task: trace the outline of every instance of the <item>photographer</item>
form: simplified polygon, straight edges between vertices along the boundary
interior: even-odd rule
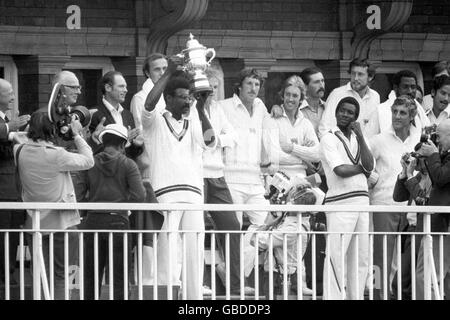
[[[438,125],[436,134],[437,134],[439,149],[431,139],[427,143],[423,143],[418,153],[426,158],[425,162],[432,182],[432,186],[428,205],[433,206],[450,206],[450,119],[445,119]],[[424,241],[422,240],[418,258],[416,274],[417,294],[417,299],[423,299],[424,295],[424,274],[423,270],[424,262],[423,251]],[[431,232],[448,232],[450,214],[436,213],[431,216]],[[443,247],[444,257],[443,266],[444,278],[449,275],[450,267],[450,237],[444,235],[443,240],[444,249]],[[439,236],[433,236],[433,256],[439,282],[439,266],[441,262],[439,258]],[[447,299],[450,297],[450,292],[449,288],[444,288]],[[437,290],[437,288],[432,288],[432,290]]]
[[[408,201],[408,205],[427,205],[431,189],[431,181],[427,171],[424,158],[414,152],[403,154],[400,162],[402,167],[402,172],[398,175],[396,183],[394,188],[393,199],[399,202]],[[401,259],[402,263],[401,267],[402,281],[402,299],[410,300],[412,297],[411,264],[412,266],[411,251],[412,235],[406,235],[402,237],[402,255]],[[414,213],[407,213],[407,218],[408,224],[406,232],[423,232],[423,225],[422,214]],[[420,244],[420,241],[415,241],[415,253],[414,262],[417,258]],[[392,282],[392,288],[395,295],[397,292],[397,284],[396,275]],[[420,142],[415,148],[416,152],[421,147]]]
[[[264,260],[264,270],[269,273],[269,255],[273,254],[274,258],[274,293],[279,294],[282,292],[283,284],[284,264],[285,262],[283,258],[285,249],[287,252],[286,271],[288,275],[288,281],[291,285],[290,291],[296,295],[298,282],[298,274],[303,272],[297,269],[298,264],[297,249],[298,235],[293,232],[298,232],[301,227],[303,232],[310,231],[310,214],[297,212],[272,212],[267,214],[265,224],[257,229],[259,231],[273,231],[273,252],[269,252],[270,239],[268,233],[259,234],[258,243],[255,243],[255,233],[252,237],[251,242],[253,246],[257,245],[260,251],[265,251]],[[271,203],[282,203],[304,205],[312,205],[316,204],[318,197],[312,189],[311,183],[302,178],[297,178],[294,186],[289,190],[285,190],[286,195],[277,190],[271,193]],[[308,243],[308,236],[305,232],[302,236],[302,256],[299,258],[302,260],[306,251]],[[303,294],[312,294],[312,291],[306,287],[305,277],[303,279]],[[298,214],[302,215],[302,222],[300,227],[298,224]],[[266,296],[268,296],[269,288],[265,285]],[[286,236],[286,247],[283,246],[285,234]]]
[[[29,141],[25,144],[14,146],[14,153],[22,187],[22,198],[24,202],[40,202],[75,203],[76,199],[70,171],[83,170],[88,170],[94,165],[94,161],[91,148],[79,134],[83,127],[77,119],[72,119],[70,126],[74,136],[74,140],[78,153],[73,153],[55,145],[56,129],[54,125],[49,119],[47,113],[38,111],[32,114],[28,134]],[[56,229],[60,230],[75,229],[80,222],[80,217],[77,210],[40,210],[40,223],[41,229]],[[64,299],[64,233],[55,233],[53,244],[55,290],[54,291],[54,299]],[[77,265],[77,235],[69,232],[69,265]],[[42,246],[46,270],[49,268],[49,234],[44,234]],[[25,229],[32,229],[30,210],[25,223]],[[28,243],[32,244],[31,233],[28,237]]]

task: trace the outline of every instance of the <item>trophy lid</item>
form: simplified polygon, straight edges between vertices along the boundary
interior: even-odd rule
[[[191,32],[189,38],[190,38],[187,42],[186,47],[187,49],[198,48],[203,48],[203,46],[197,41],[199,40],[194,39],[194,37]]]

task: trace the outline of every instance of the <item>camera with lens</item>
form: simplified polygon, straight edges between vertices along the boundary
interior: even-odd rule
[[[286,202],[287,196],[289,192],[292,187],[290,179],[284,172],[278,171],[273,176],[270,182],[269,193],[264,196],[270,203],[275,204],[285,204]]]
[[[85,127],[89,125],[91,119],[91,115],[89,111],[86,107],[82,106],[78,106],[72,107],[67,104],[65,96],[62,91],[62,85],[58,83],[54,85],[48,105],[48,115],[51,122],[55,125],[57,133],[63,140],[68,141],[73,139],[73,133],[70,127],[70,122],[71,124],[73,118],[79,120],[82,126]]]
[[[436,124],[435,124],[431,126],[427,126],[422,129],[422,133],[420,138],[420,142],[423,143],[429,142],[427,141],[430,140],[436,145],[437,145],[437,135],[436,130],[437,132],[437,128]]]

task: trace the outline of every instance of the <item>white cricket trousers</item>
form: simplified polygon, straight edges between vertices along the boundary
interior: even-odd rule
[[[333,212],[326,214],[328,232],[362,232],[365,234],[355,235],[346,234],[342,236],[339,234],[332,234],[328,236],[327,245],[328,253],[325,260],[323,282],[324,300],[340,300],[344,299],[355,300],[363,300],[366,280],[368,272],[368,264],[369,260],[368,249],[369,238],[368,234],[369,228],[369,212]]]
[[[161,230],[177,231],[184,230],[193,230],[198,232],[194,232],[185,233],[185,245],[186,285],[187,295],[187,299],[192,300],[199,300],[203,298],[202,290],[203,286],[204,254],[204,229],[205,231],[203,211],[171,211],[169,212],[164,212],[164,222]],[[172,285],[179,285],[181,282],[183,260],[183,249],[182,236],[178,232],[174,233],[162,233],[158,236],[157,253],[157,273],[159,285],[167,285],[171,276]],[[169,254],[171,258],[169,264]]]
[[[257,204],[268,205],[271,203],[266,199],[264,198],[265,190],[263,185],[241,184],[236,184],[228,183],[228,185],[232,198],[234,204]],[[252,234],[248,233],[244,237],[244,273],[247,278],[250,275],[254,267],[255,261],[255,250],[253,246],[251,246],[250,242]],[[268,211],[246,211],[245,213],[248,217],[251,224],[248,229],[249,232],[263,225],[267,216]],[[242,230],[243,222],[243,211],[236,211],[236,215]]]

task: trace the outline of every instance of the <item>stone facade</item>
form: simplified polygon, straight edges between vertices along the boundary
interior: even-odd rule
[[[348,78],[347,70],[348,64],[355,54],[362,54],[381,65],[391,61],[420,71],[427,92],[429,86],[431,65],[436,61],[450,58],[450,5],[449,1],[413,0],[392,1],[382,0],[262,0],[135,0],[131,1],[115,0],[0,0],[0,56],[13,60],[17,73],[16,87],[22,111],[31,111],[46,105],[50,93],[52,74],[64,68],[91,69],[96,68],[95,63],[85,63],[90,60],[102,59],[101,73],[114,68],[123,72],[130,87],[126,106],[134,93],[139,89],[144,80],[141,68],[143,60],[149,51],[158,50],[171,54],[180,52],[185,46],[189,32],[193,33],[203,45],[217,49],[217,59],[224,74],[225,96],[231,95],[237,71],[243,67],[255,67],[271,78],[279,78],[288,73],[299,72],[307,66],[317,66],[323,69],[327,82],[327,91],[346,82]],[[365,9],[372,4],[380,5],[382,16],[382,31],[368,31],[364,24],[369,16]],[[67,7],[74,4],[81,8],[81,30],[66,29]],[[385,67],[386,72],[394,72],[392,67]]]

